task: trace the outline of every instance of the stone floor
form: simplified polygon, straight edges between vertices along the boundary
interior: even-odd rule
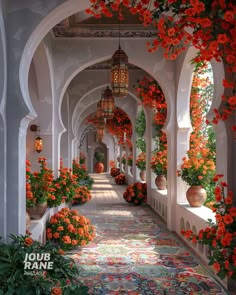
[[[91,174],[95,181],[92,191],[92,199],[89,203],[75,207],[81,215],[88,217],[96,228],[96,239],[88,245],[71,253],[80,270],[80,278],[82,282],[88,286],[92,295],[115,295],[124,294],[129,295],[170,294],[168,295],[197,294],[220,295],[229,294],[223,288],[207,271],[192,254],[190,250],[185,246],[177,236],[167,230],[165,225],[162,221],[150,207],[146,205],[136,206],[126,203],[123,198],[123,193],[126,189],[126,185],[116,185],[113,179],[109,174]]]

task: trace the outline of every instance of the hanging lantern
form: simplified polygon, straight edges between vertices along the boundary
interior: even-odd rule
[[[100,142],[103,140],[104,134],[104,129],[97,129],[97,141]]]
[[[35,151],[39,153],[43,150],[43,141],[41,137],[37,136],[35,139]]]
[[[108,85],[105,91],[104,90],[103,98],[101,102],[101,104],[102,116],[107,119],[112,119],[114,115],[115,104],[113,94],[111,89],[110,89]]]
[[[38,135],[36,134],[39,133],[40,129],[40,127],[36,125],[35,126],[34,124],[30,126],[30,130],[33,132],[35,132],[34,148],[35,151],[39,153],[43,150],[43,139]]]
[[[97,117],[96,128],[99,129],[104,129],[105,125],[104,118],[103,117],[99,117],[98,119]]]
[[[129,75],[128,68],[128,57],[125,52],[121,49],[120,44],[119,47],[117,51],[113,54],[112,59],[111,80],[111,84],[114,97],[123,97],[127,96],[128,90]]]

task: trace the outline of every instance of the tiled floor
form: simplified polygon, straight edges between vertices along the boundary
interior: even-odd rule
[[[115,184],[114,179],[107,174],[92,174],[95,181],[92,191],[92,199],[89,203],[75,207],[81,215],[88,217],[95,226],[97,234],[95,240],[85,247],[79,250],[73,252],[73,256],[80,269],[80,280],[90,288],[90,294],[95,295],[117,295],[121,294],[132,295],[167,294],[171,295],[194,294],[214,294],[221,295],[228,294],[209,274],[206,270],[176,236],[169,232],[161,220],[147,205],[135,206],[124,201],[123,196],[126,186]]]

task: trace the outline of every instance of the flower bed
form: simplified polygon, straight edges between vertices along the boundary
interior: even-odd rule
[[[84,246],[94,239],[95,233],[95,229],[91,224],[89,219],[83,216],[79,215],[76,210],[71,210],[68,208],[63,208],[58,212],[51,217],[47,225],[47,238],[53,241],[60,246],[61,249],[65,250],[69,250],[77,246]]]
[[[124,174],[120,174],[116,176],[115,179],[115,183],[121,185],[125,184],[126,182],[126,178]]]
[[[118,168],[113,167],[112,169],[111,167],[110,174],[112,177],[115,177],[120,174],[120,169]]]
[[[82,204],[86,203],[86,202],[91,200],[92,197],[91,196],[89,189],[85,186],[80,186],[75,189],[75,195],[73,197],[72,204]]]
[[[134,203],[135,205],[139,205],[143,203],[141,202],[146,202],[147,194],[147,187],[146,183],[136,182],[133,184],[129,185],[123,195],[124,199],[129,203]]]

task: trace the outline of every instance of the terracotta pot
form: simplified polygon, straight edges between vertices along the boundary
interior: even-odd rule
[[[200,186],[192,186],[187,190],[186,195],[187,199],[189,203],[192,207],[201,207],[204,203],[205,202],[207,197],[207,193],[206,193],[205,189]]]
[[[29,230],[31,222],[30,216],[26,210],[26,230]]]
[[[29,214],[31,219],[39,219],[43,216],[46,211],[47,207],[47,203],[45,202],[46,203],[36,205],[35,207],[29,208],[27,210],[28,214]]]
[[[104,170],[104,166],[102,162],[97,162],[95,166],[95,172],[98,173],[102,173]]]
[[[165,190],[166,188],[166,183],[167,183],[165,175],[157,175],[155,181],[156,187],[157,185],[158,190]]]
[[[146,181],[146,170],[141,170],[139,175],[141,180],[144,181]]]

